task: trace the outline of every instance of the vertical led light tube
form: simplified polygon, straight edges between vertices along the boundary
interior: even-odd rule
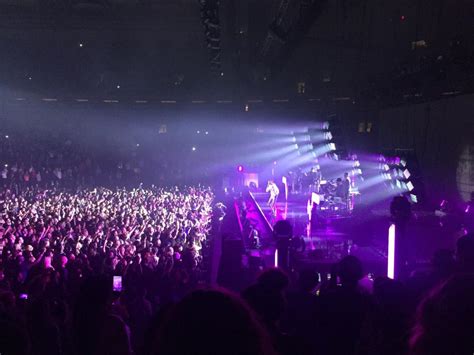
[[[393,224],[389,227],[388,234],[388,249],[387,270],[387,277],[393,279],[394,279],[395,273],[395,247],[396,229],[395,224]]]

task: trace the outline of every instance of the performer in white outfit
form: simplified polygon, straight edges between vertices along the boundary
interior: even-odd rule
[[[269,201],[268,199],[268,204],[271,208],[274,213],[275,211],[276,205],[279,193],[279,189],[277,185],[272,181],[268,181],[266,192],[269,192],[270,194]]]

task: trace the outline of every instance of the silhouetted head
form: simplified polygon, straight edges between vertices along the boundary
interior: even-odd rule
[[[289,282],[288,277],[284,271],[278,268],[271,268],[264,271],[258,276],[257,280],[257,284],[265,288],[266,289],[270,289],[279,292],[283,290],[288,286]]]
[[[157,334],[156,347],[152,353],[161,355],[184,354],[273,354],[268,336],[253,313],[240,298],[226,291],[218,290],[200,290],[192,293],[179,302],[168,314]]]
[[[374,296],[379,305],[383,307],[391,309],[401,311],[399,309],[400,304],[406,301],[406,290],[403,284],[399,281],[391,279],[387,277],[379,277],[374,280],[373,286]]]
[[[243,297],[262,319],[269,329],[274,329],[286,306],[286,301],[284,295],[284,291],[288,285],[289,281],[287,276],[281,269],[273,268],[265,271],[257,278],[257,283],[247,288],[242,294]]]
[[[474,293],[474,274],[460,274],[454,276],[433,290],[421,303],[418,309],[416,325],[412,332],[410,344],[411,354],[416,355],[467,354],[472,354],[474,350],[474,309],[473,305]]]
[[[359,259],[354,256],[350,255],[343,258],[338,264],[337,270],[343,286],[355,286],[359,280],[363,277],[363,269],[362,264]]]
[[[104,276],[99,276],[86,279],[82,285],[79,292],[74,310],[73,321],[73,325],[74,343],[80,353],[93,353],[98,345],[99,334],[102,330],[104,318],[108,312],[108,308],[112,295],[112,280]]]
[[[305,292],[311,292],[317,286],[319,282],[319,278],[317,273],[313,270],[309,269],[306,269],[299,272],[298,284],[300,291]]]

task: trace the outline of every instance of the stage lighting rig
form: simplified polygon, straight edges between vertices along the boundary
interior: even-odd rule
[[[206,38],[206,42],[209,49],[211,69],[216,72],[221,73],[221,42],[221,29],[219,17],[219,0],[200,0],[201,14],[201,20]]]
[[[414,191],[415,189],[415,185],[410,179],[412,175],[407,167],[407,160],[399,157],[391,157],[379,156],[379,170],[387,185],[389,187],[400,195],[406,196],[412,203],[418,203],[418,198]]]

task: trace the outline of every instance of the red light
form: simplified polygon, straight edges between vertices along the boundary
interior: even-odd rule
[[[237,167],[237,171],[239,172],[243,172],[244,169],[242,165],[240,165]]]
[[[404,21],[406,18],[403,14],[400,18],[401,21]]]

